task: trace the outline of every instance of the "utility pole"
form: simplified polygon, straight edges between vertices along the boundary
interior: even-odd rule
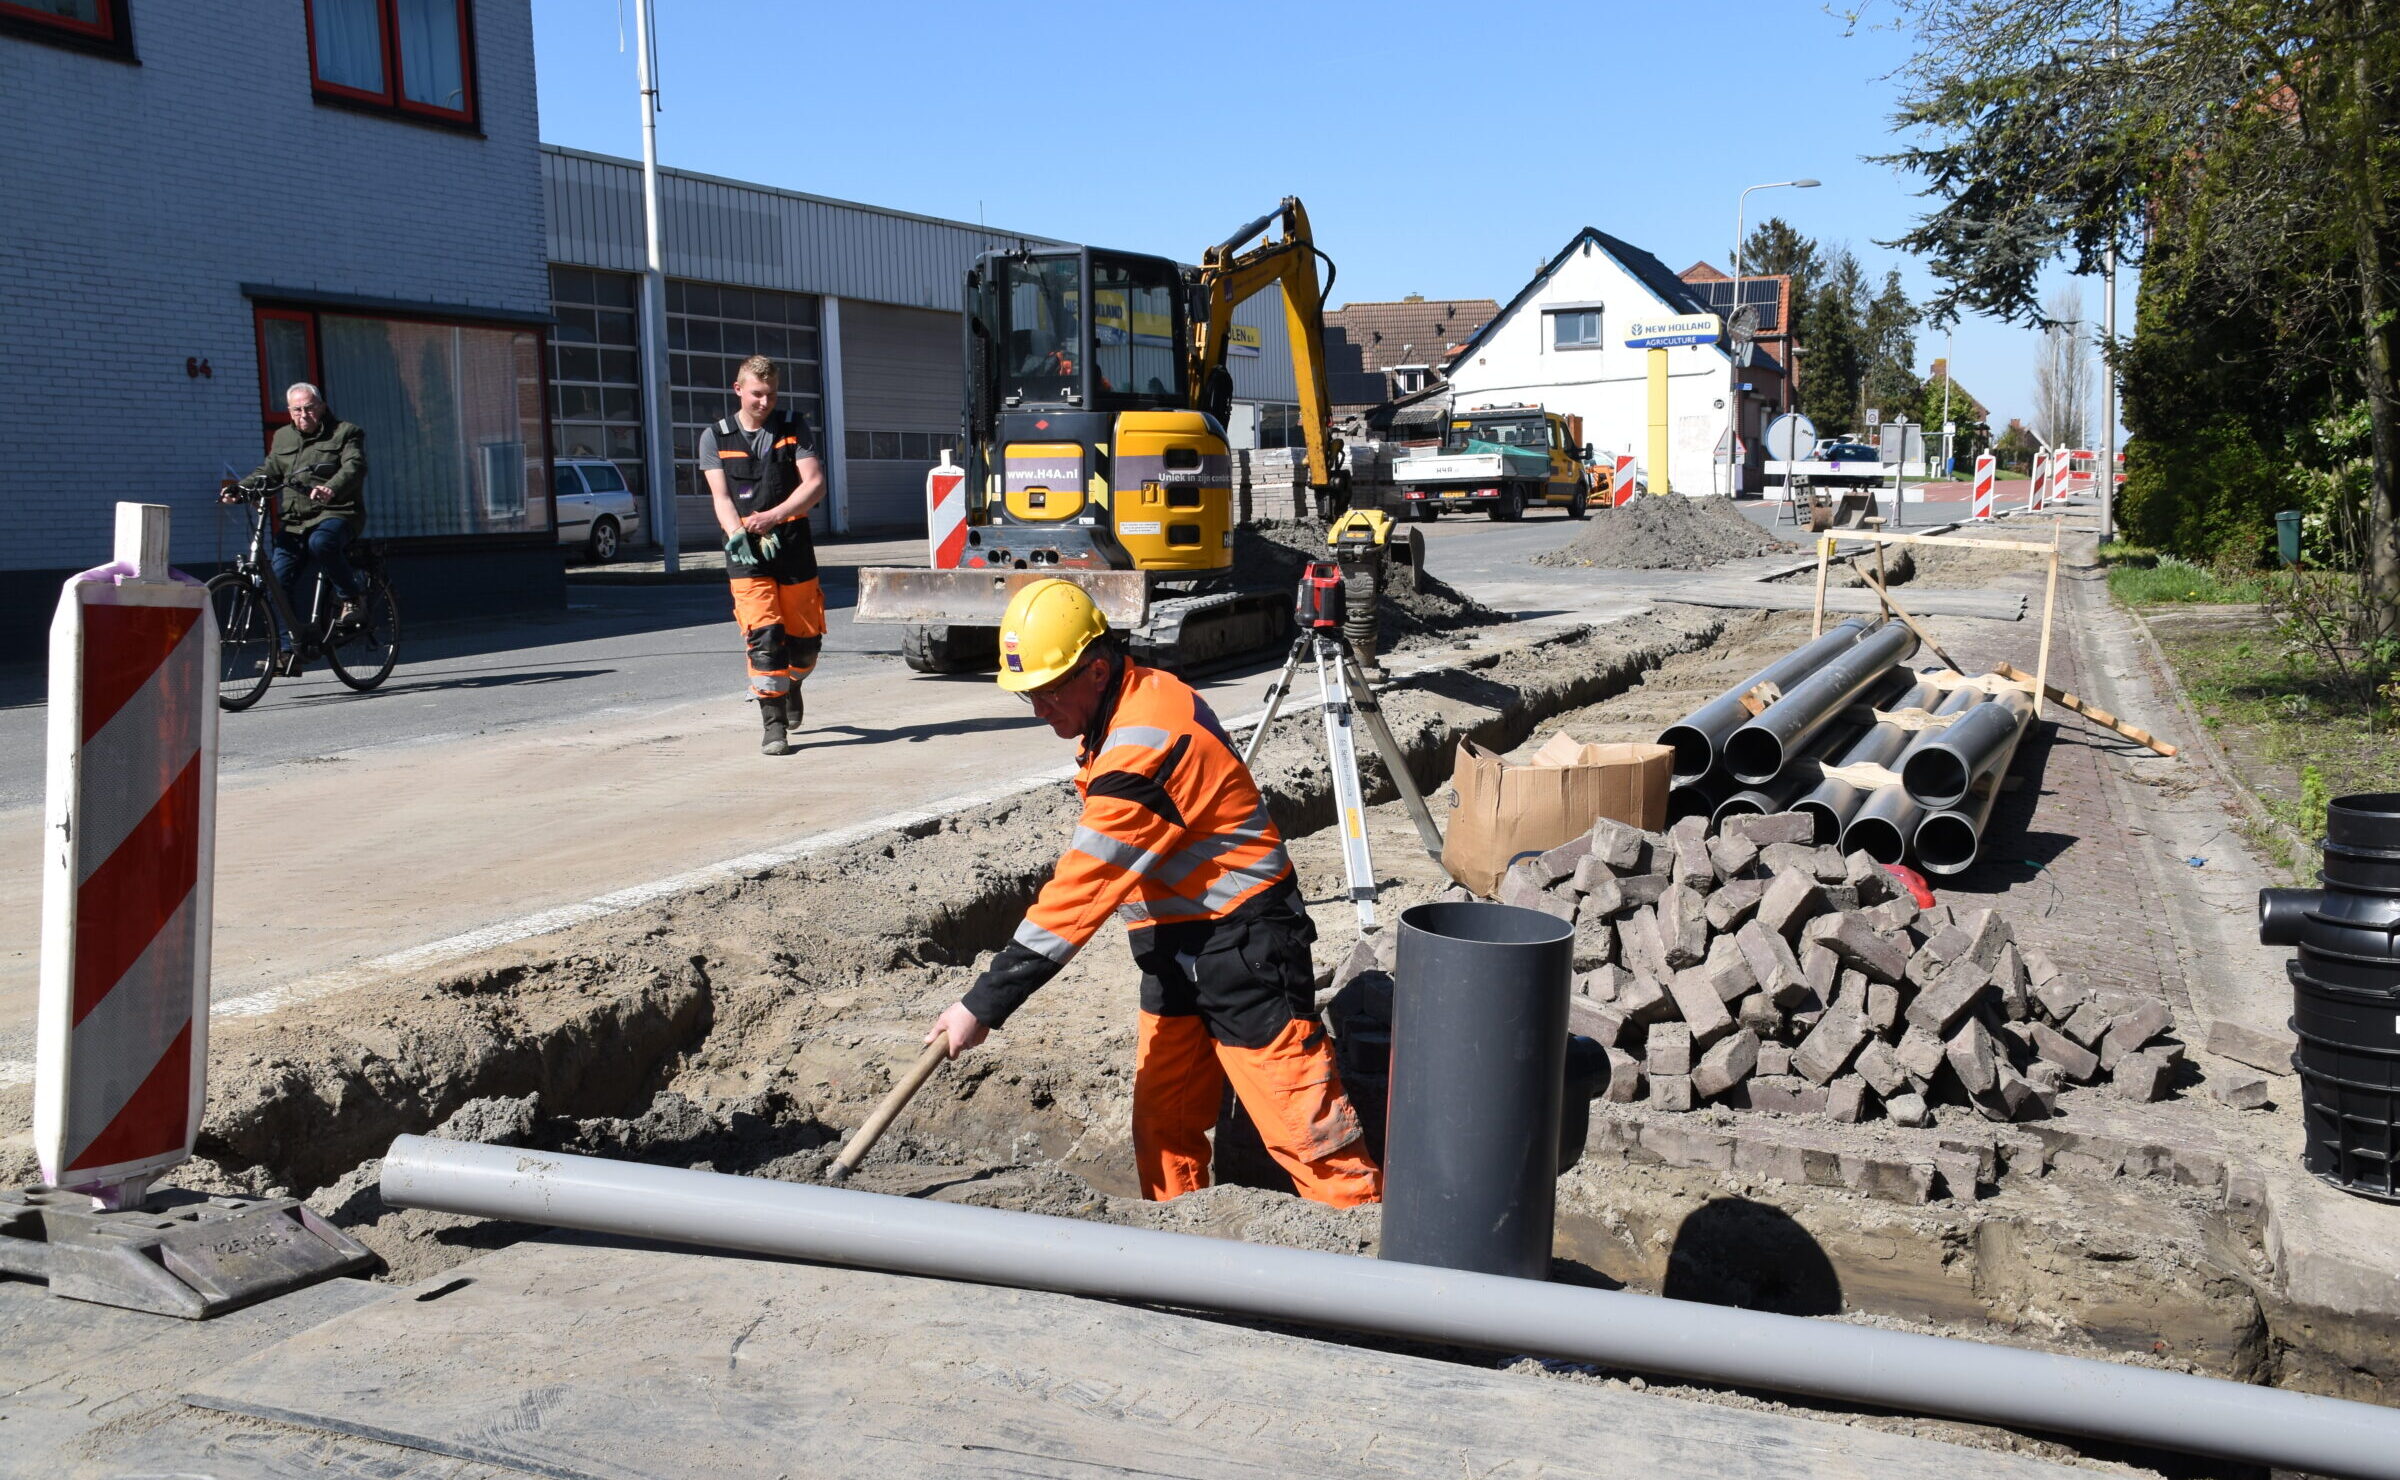
[[[2114,537],[2113,515],[2117,440],[2117,400],[2112,354],[2116,332],[2116,232],[2112,223],[2105,255],[2104,278],[2104,349],[2102,355],[2104,433],[2102,455],[2098,471],[2099,495],[2098,542],[2106,546]],[[2113,63],[2118,54],[2120,4],[2112,0],[2110,57]]]
[[[1728,336],[1730,367],[1727,408],[1727,495],[1738,495],[1740,474],[1739,414],[1741,399],[1742,368],[1740,347],[1734,345],[1729,331]],[[1746,196],[1754,190],[1770,188],[1815,188],[1821,183],[1813,177],[1748,186],[1737,196],[1737,217],[1731,257],[1732,275],[1732,297],[1727,316],[1728,329],[1741,308],[1742,257]],[[1787,323],[1783,328],[1788,336],[1790,327]]]
[[[643,142],[643,174],[646,253],[642,287],[642,378],[644,446],[653,535],[662,546],[664,571],[675,574],[680,568],[671,433],[668,415],[665,288],[661,214],[656,137],[657,88],[653,0],[636,0],[636,39]]]
[[[1954,327],[1945,331],[1945,356],[1943,362],[1943,391],[1941,432],[1943,456],[1943,472],[1945,479],[1954,475],[1954,455],[1951,413],[1951,386],[1954,374]]]

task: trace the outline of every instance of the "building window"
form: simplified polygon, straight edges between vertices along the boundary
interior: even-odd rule
[[[709,492],[694,463],[700,430],[736,410],[731,384],[742,361],[753,354],[765,354],[780,367],[779,409],[805,417],[811,429],[823,428],[818,299],[814,296],[669,279],[667,286],[669,370],[677,491],[684,496],[706,498]]]
[[[1596,349],[1602,346],[1601,310],[1596,307],[1553,310],[1545,312],[1552,324],[1551,346],[1558,349]]]
[[[133,60],[127,0],[0,0],[0,34],[12,34],[35,40],[48,41],[127,60]]]
[[[611,460],[637,495],[646,491],[637,304],[639,281],[635,275],[553,265],[550,270],[553,314],[550,373],[554,448],[557,456]]]
[[[305,0],[313,84],[318,95],[350,102],[380,105],[408,114],[459,123],[474,123],[472,40],[467,0]]]
[[[256,311],[262,396],[270,408],[269,430],[285,422],[281,397],[290,383],[304,380],[319,385],[334,413],[365,431],[368,451],[367,516],[371,534],[396,538],[541,532],[551,527],[551,505],[544,488],[547,451],[543,413],[541,335],[532,329],[262,307]]]
[[[844,452],[848,461],[885,461],[919,465],[929,469],[937,464],[942,449],[955,443],[957,439],[953,433],[875,430],[852,428],[846,430]]]

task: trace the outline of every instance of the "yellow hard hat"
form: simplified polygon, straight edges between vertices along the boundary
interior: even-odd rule
[[[1000,687],[1016,693],[1040,689],[1069,675],[1091,643],[1107,631],[1106,620],[1083,588],[1060,578],[1047,578],[1024,585],[1013,595],[1003,615],[1000,628]]]

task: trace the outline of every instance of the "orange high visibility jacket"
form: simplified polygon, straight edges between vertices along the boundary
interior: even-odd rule
[[[1012,940],[962,1000],[981,1023],[996,1027],[1066,964],[1112,913],[1122,916],[1141,954],[1141,933],[1161,924],[1224,918],[1294,873],[1254,780],[1206,703],[1191,687],[1170,674],[1129,662],[1102,737],[1084,752],[1075,782],[1084,806],[1072,840]]]

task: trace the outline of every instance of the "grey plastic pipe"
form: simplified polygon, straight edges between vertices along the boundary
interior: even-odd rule
[[[1959,807],[1993,769],[2012,755],[2031,709],[2031,696],[2021,691],[2005,691],[1972,710],[1943,730],[1929,733],[1923,743],[1911,747],[1900,769],[1903,784],[1913,799],[1930,812]]]
[[[381,1193],[387,1204],[958,1280],[1199,1309],[1582,1362],[2136,1444],[2364,1480],[2400,1480],[2400,1410],[2157,1370],[1835,1322],[1049,1216],[403,1135],[382,1161]]]
[[[1853,617],[1835,625],[1815,639],[1765,667],[1661,732],[1659,742],[1674,749],[1671,781],[1677,785],[1694,784],[1720,770],[1720,751],[1728,737],[1752,718],[1739,699],[1762,683],[1772,683],[1786,693],[1814,672],[1858,643],[1873,623],[1866,617]]]
[[[1980,762],[1970,791],[1957,805],[1939,810],[1928,809],[1919,821],[1912,842],[1918,862],[1928,873],[1948,876],[1963,873],[1976,862],[1989,818],[2017,748],[2028,728],[2032,712],[2030,697],[2011,693],[1977,708],[1970,719],[1987,711],[2013,715],[2013,724],[1987,758]]]
[[[1838,844],[1849,821],[1858,809],[1863,793],[1849,782],[1830,778],[1821,780],[1788,808],[1812,817],[1817,844]],[[1888,765],[1909,744],[1915,733],[1889,722],[1874,724],[1837,754],[1832,763],[1837,766],[1865,764]],[[1931,684],[1911,677],[1907,686],[1882,707],[1892,710],[1927,708],[1938,701],[1941,692]]]
[[[1843,852],[1865,851],[1877,861],[1887,865],[1905,862],[1925,811],[1899,784],[1874,789],[1854,808],[1840,835]],[[1958,688],[1942,699],[1933,712],[1940,717],[1960,716],[1981,705],[1986,696],[1978,689]],[[1913,732],[1896,762],[1886,762],[1888,768],[1898,772],[1913,751],[1939,733],[1936,729]]]
[[[1775,779],[1789,759],[1804,753],[1812,739],[1839,719],[1846,710],[1897,665],[1912,658],[1920,641],[1912,629],[1891,621],[1880,626],[1856,644],[1783,693],[1783,697],[1727,737],[1722,747],[1724,765],[1737,781],[1757,787]]]

